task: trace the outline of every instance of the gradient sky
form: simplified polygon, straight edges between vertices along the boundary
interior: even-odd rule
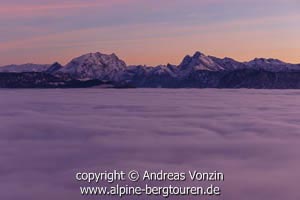
[[[64,64],[74,57],[90,52],[115,53],[129,64],[142,64],[153,65],[170,63],[178,64],[186,54],[192,54],[197,50],[207,54],[222,57],[232,57],[240,61],[244,61],[259,57],[272,57],[295,63],[300,63],[300,0],[294,0],[96,0],[0,0],[0,65],[26,63],[30,62],[39,63],[50,63],[58,61]]]

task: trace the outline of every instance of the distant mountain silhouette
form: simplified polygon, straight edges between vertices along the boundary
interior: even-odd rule
[[[152,67],[139,65],[137,66],[127,66],[125,62],[120,59],[114,54],[109,55],[98,52],[96,53],[89,53],[73,59],[65,66],[55,63],[51,65],[39,65],[35,64],[15,65],[0,67],[0,87],[26,88],[71,87],[81,87],[104,86],[123,88],[137,88],[142,87],[155,88],[159,87],[166,88],[255,88],[278,89],[296,89],[300,88],[300,64],[292,64],[283,62],[277,59],[273,59],[257,58],[248,62],[239,62],[231,58],[219,58],[206,55],[200,52],[196,52],[193,56],[186,55],[183,60],[178,66],[169,64]]]

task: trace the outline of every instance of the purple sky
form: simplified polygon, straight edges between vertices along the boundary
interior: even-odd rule
[[[208,54],[222,57],[227,56],[235,58],[242,61],[251,59],[255,57],[274,57],[294,63],[300,63],[300,28],[299,24],[300,18],[300,4],[298,0],[174,0],[83,0],[2,0],[0,10],[0,65],[31,62],[42,63],[51,63],[58,60],[64,64],[74,57],[85,53],[99,51],[105,53],[116,53],[129,64],[164,64],[168,62],[178,64],[183,56],[198,50]]]

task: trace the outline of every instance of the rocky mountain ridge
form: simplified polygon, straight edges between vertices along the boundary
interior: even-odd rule
[[[15,65],[0,67],[0,74],[6,72],[6,77],[14,77],[12,76],[7,76],[7,73],[19,73],[18,77],[24,75],[28,83],[28,73],[34,74],[31,79],[37,79],[31,82],[34,88],[37,82],[46,82],[45,75],[50,81],[54,78],[68,84],[64,84],[68,87],[72,81],[78,81],[83,82],[96,80],[98,84],[109,83],[116,87],[153,87],[176,88],[188,88],[192,87],[199,88],[296,88],[300,87],[300,65],[287,63],[281,61],[277,59],[271,59],[257,58],[248,62],[239,62],[231,58],[219,58],[212,56],[208,56],[200,52],[196,52],[193,56],[187,55],[178,66],[169,64],[152,67],[139,65],[137,66],[129,66],[115,54],[103,54],[99,52],[82,55],[73,59],[65,66],[58,63],[50,65],[33,65],[35,64],[17,66]],[[35,75],[40,72],[43,76]],[[7,84],[4,86],[0,84],[0,87],[7,87]],[[39,79],[43,77],[43,81]],[[22,85],[22,80],[19,84]]]

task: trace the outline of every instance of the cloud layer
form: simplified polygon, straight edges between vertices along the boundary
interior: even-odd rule
[[[22,90],[18,91],[2,90],[0,96],[0,130],[0,184],[1,190],[0,199],[16,200],[21,198],[25,200],[82,199],[79,194],[79,185],[75,183],[74,173],[80,171],[96,171],[114,169],[146,169],[176,171],[195,169],[207,171],[219,170],[225,172],[225,181],[222,187],[224,200],[241,199],[245,200],[262,199],[282,200],[283,199],[299,199],[297,171],[300,167],[299,150],[299,117],[299,92],[291,90],[282,91],[250,90],[142,90],[89,90]]]

